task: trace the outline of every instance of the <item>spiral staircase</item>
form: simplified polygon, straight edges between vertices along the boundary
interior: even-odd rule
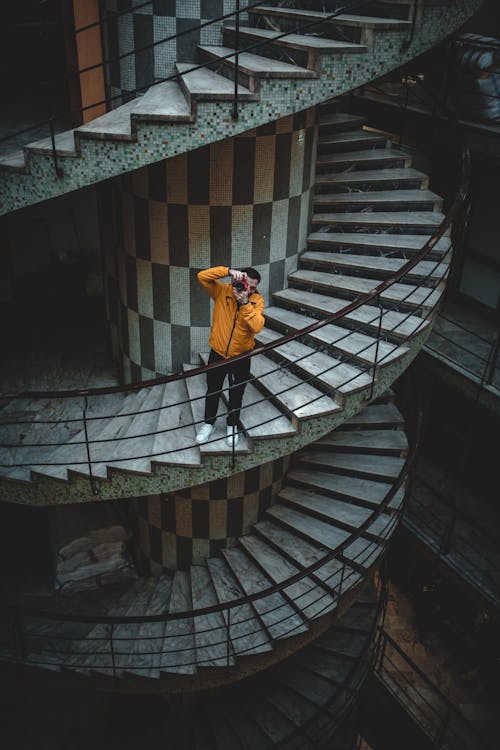
[[[200,368],[187,363],[182,374],[123,389],[103,389],[95,393],[10,394],[0,405],[0,491],[2,499],[30,504],[71,503],[170,492],[256,467],[281,456],[294,455],[281,489],[250,532],[206,562],[110,589],[106,597],[79,603],[56,595],[11,601],[0,608],[0,658],[6,669],[48,670],[78,679],[97,678],[108,687],[117,683],[158,692],[194,691],[251,677],[235,689],[231,718],[223,713],[224,699],[208,701],[212,739],[195,747],[318,747],[327,722],[344,714],[368,670],[375,616],[364,618],[362,588],[382,557],[401,512],[405,489],[408,447],[401,416],[387,390],[424,344],[445,286],[451,258],[450,230],[439,197],[428,189],[428,177],[413,167],[410,155],[337,104],[321,105],[311,231],[296,270],[289,275],[287,287],[272,296],[251,362],[252,378],[245,391],[237,449],[227,447],[222,413],[212,439],[201,447],[195,443],[196,428],[203,419],[205,353],[200,351]],[[353,65],[354,56],[371,59],[360,75],[373,77],[392,65],[381,37],[388,34],[400,46],[399,63],[425,50],[465,20],[480,3],[469,0],[425,2],[391,4],[414,11],[407,18],[337,17],[289,8],[254,8],[252,12],[273,22],[239,31],[249,40],[260,40],[259,54],[240,53],[239,107],[253,107],[251,119],[229,120],[234,28],[224,27],[221,47],[201,47],[200,60],[214,63],[198,72],[178,64],[178,80],[155,85],[143,96],[79,128],[55,137],[62,177],[51,171],[51,143],[42,141],[0,160],[3,213],[144,165],[221,137],[205,121],[215,100],[228,137],[269,121],[269,106],[278,90],[290,90],[289,102],[275,117],[323,102],[336,93],[339,66]],[[325,38],[289,32],[288,22],[332,21],[332,32]],[[112,156],[97,175],[92,163],[102,155]],[[271,27],[285,22],[286,37]],[[351,77],[347,89],[362,82]]]

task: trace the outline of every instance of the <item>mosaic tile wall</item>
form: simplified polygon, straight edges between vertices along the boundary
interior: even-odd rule
[[[130,0],[103,0],[103,15],[107,20],[104,30],[105,57],[113,62],[109,64],[107,72],[107,84],[110,97],[115,98],[114,105],[121,103],[120,94],[126,101],[127,93],[146,87],[175,73],[175,62],[190,62],[196,59],[198,44],[212,45],[221,43],[220,22],[198,29],[199,25],[233,11],[236,6],[235,0],[155,0],[145,7],[133,7],[141,3]],[[178,34],[183,35],[169,41],[162,41]],[[116,17],[117,12],[124,14]],[[122,12],[129,9],[129,13]]]
[[[232,103],[217,101],[198,102],[196,122],[190,124],[141,122],[137,124],[136,138],[130,142],[117,140],[81,140],[79,157],[59,156],[59,164],[63,170],[63,176],[56,176],[51,155],[31,153],[29,159],[30,174],[0,170],[0,213],[4,213],[155,163],[244,132],[275,120],[311,107],[330,98],[339,96],[381,76],[421,54],[449,35],[477,10],[483,0],[448,0],[445,6],[426,6],[422,23],[416,26],[412,42],[408,47],[408,33],[403,31],[386,31],[375,34],[374,47],[366,54],[349,54],[319,55],[318,79],[262,79],[260,85],[260,101],[240,104],[240,116],[236,121],[231,116]]]
[[[155,575],[164,567],[171,569],[186,569],[191,564],[199,563],[228,546],[233,546],[239,536],[248,533],[252,525],[262,518],[265,511],[271,504],[274,496],[280,490],[283,477],[290,465],[288,456],[238,474],[169,494],[160,494],[136,500],[138,553],[141,565]]]
[[[272,292],[284,288],[288,274],[296,268],[298,253],[306,244],[316,143],[316,109],[284,118],[238,137],[213,144],[127,175],[116,183],[114,206],[102,190],[103,239],[107,270],[108,311],[115,351],[122,364],[125,383],[181,370],[183,363],[199,363],[198,354],[206,350],[211,316],[210,299],[196,281],[200,269],[218,265],[237,267],[254,266],[262,275],[260,290],[267,303]]]

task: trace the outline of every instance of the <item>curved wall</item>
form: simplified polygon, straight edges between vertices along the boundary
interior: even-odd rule
[[[102,235],[105,248],[109,316],[115,353],[122,365],[124,382],[130,382],[178,371],[184,363],[199,363],[198,352],[206,351],[210,322],[210,299],[199,287],[196,277],[199,270],[216,265],[237,267],[254,266],[262,275],[260,290],[268,304],[271,293],[285,287],[288,274],[296,268],[297,255],[305,247],[315,164],[316,138],[316,109],[311,108],[245,133],[136,171],[114,181],[109,205],[105,203],[105,186],[102,191]]]

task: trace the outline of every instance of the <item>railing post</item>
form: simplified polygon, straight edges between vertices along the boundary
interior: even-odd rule
[[[62,169],[58,163],[58,159],[56,145],[55,141],[54,118],[52,112],[52,108],[50,108],[50,116],[49,121],[50,135],[52,150],[52,156],[56,175],[58,178],[62,178],[64,173]]]
[[[383,309],[380,302],[380,293],[377,297],[377,303],[379,307],[379,316],[377,328],[377,335],[375,349],[375,354],[374,358],[373,367],[372,380],[370,388],[370,392],[367,400],[370,402],[373,396],[377,367],[379,348],[381,333],[382,325]]]
[[[240,21],[240,1],[236,0],[236,10],[235,33],[235,53],[234,62],[235,60],[234,69],[234,95],[232,113],[232,119],[236,121],[239,119],[238,104],[238,93],[239,71],[239,43]]]
[[[99,495],[99,490],[92,472],[92,462],[91,457],[87,423],[86,416],[88,405],[88,396],[85,394],[85,398],[83,414],[83,420],[87,461],[90,479],[91,488],[94,495]]]
[[[110,644],[110,650],[111,654],[112,666],[113,677],[116,678],[116,666],[114,646],[113,636],[114,632],[114,626],[112,622],[108,629]]]

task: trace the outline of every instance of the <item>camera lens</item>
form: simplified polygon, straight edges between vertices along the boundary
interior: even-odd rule
[[[234,285],[237,291],[244,291],[246,288],[246,286],[244,282],[242,281],[237,281]]]

